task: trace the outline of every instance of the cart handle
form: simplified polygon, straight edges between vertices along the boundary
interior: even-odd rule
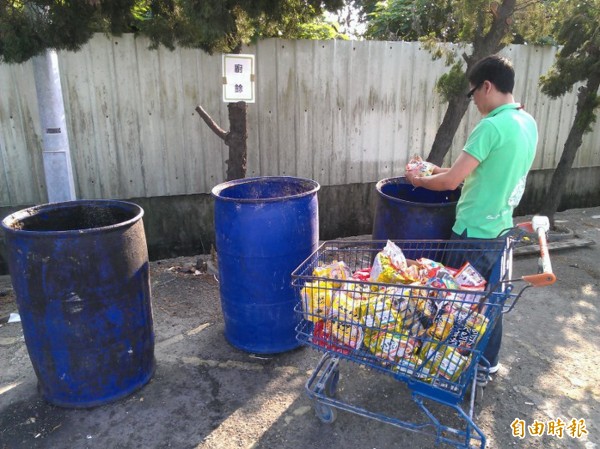
[[[522,276],[522,280],[536,287],[551,285],[555,283],[556,277],[553,272],[548,250],[546,234],[549,229],[549,221],[547,217],[537,215],[532,217],[532,221],[518,224],[517,227],[531,233],[537,233],[540,249],[540,258],[541,272],[537,274]]]

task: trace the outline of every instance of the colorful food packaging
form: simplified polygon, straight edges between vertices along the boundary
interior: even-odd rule
[[[452,330],[454,326],[454,317],[452,314],[448,314],[444,313],[437,316],[433,324],[427,331],[428,335],[435,339],[442,341],[446,340]]]
[[[371,274],[371,281],[375,282],[393,284],[409,284],[419,280],[418,268],[413,266],[402,268],[396,268],[390,261],[389,257],[379,253],[376,257],[374,265]]]
[[[349,297],[343,292],[339,292],[333,299],[331,310],[331,315],[338,320],[348,323],[359,324],[361,313],[361,308],[363,301]]]
[[[417,308],[417,299],[411,296],[409,290],[406,290],[404,296],[400,297],[393,297],[391,301],[391,307],[396,313],[398,318],[396,326],[396,331],[402,333],[408,333],[414,324],[419,322],[419,316]]]
[[[460,289],[460,285],[450,273],[445,270],[441,269],[437,273],[435,277],[429,279],[426,284],[427,286],[438,289],[454,289],[452,290]]]
[[[366,346],[372,348],[376,344],[378,332],[396,329],[402,323],[401,318],[398,314],[392,307],[392,303],[389,297],[383,295],[379,295],[362,303],[360,314],[362,323],[364,327],[364,341]]]
[[[337,261],[314,268],[313,275],[321,279],[306,283],[301,293],[306,319],[314,323],[312,341],[321,347],[347,355],[356,350],[368,350],[384,364],[400,375],[407,375],[452,391],[457,391],[456,382],[470,362],[473,351],[488,327],[489,319],[481,313],[480,299],[485,288],[485,280],[469,262],[457,270],[425,257],[409,261],[397,245],[389,240],[384,248],[376,255],[372,267],[351,272],[345,262]]]
[[[475,287],[461,286],[461,293],[456,293],[455,296],[456,301],[459,301],[472,306],[470,307],[476,308],[479,304],[486,296],[481,293],[485,291],[485,286]]]
[[[404,255],[399,247],[388,239],[386,246],[376,256],[370,274],[370,281],[375,282],[388,283],[392,284],[401,283],[408,283],[413,282],[418,279],[409,280],[409,274],[403,273],[408,269],[408,264]]]
[[[332,336],[327,331],[324,320],[317,320],[314,325],[311,341],[315,344],[328,350],[333,349],[331,344],[332,340]]]
[[[400,358],[397,364],[394,368],[394,371],[408,376],[421,377],[426,377],[430,371],[422,372],[423,367],[419,368],[422,363],[421,359],[417,356],[413,354],[409,357],[405,358]]]
[[[459,377],[469,358],[461,355],[454,347],[443,344],[439,344],[432,342],[427,342],[422,346],[420,355],[430,373],[434,376],[440,376],[449,380],[455,380]]]
[[[462,355],[457,351],[452,348],[447,348],[441,358],[437,368],[438,375],[453,382],[457,381],[470,360],[470,355],[466,356]]]
[[[485,278],[467,261],[459,270],[454,277],[455,281],[462,287],[484,287],[486,283]]]
[[[344,292],[347,296],[356,300],[367,300],[373,296],[374,294],[371,289],[369,284],[367,284],[356,282],[347,282],[349,283],[344,283],[342,292]]]
[[[416,344],[416,340],[407,336],[398,334],[391,332],[379,332],[376,336],[369,341],[369,348],[376,357],[389,361],[394,362],[402,358],[410,358],[414,353]]]
[[[426,334],[427,329],[420,320],[416,320],[409,326],[402,326],[401,331],[397,326],[396,331],[414,337],[420,337]]]
[[[435,303],[433,299],[425,297],[425,298],[420,297],[416,300],[417,310],[419,314],[419,319],[422,324],[427,327],[431,326],[437,314],[438,308]]]
[[[420,280],[425,282],[429,279],[435,277],[441,269],[445,268],[443,264],[434,261],[426,258],[421,258],[416,260],[417,263],[420,270]]]
[[[332,324],[331,320],[326,322],[322,320],[319,320],[315,323],[311,340],[313,344],[324,348],[327,350],[332,350],[345,355],[349,354],[353,348],[346,346],[331,334],[332,328]],[[361,346],[359,345],[357,340],[357,347]]]
[[[362,329],[359,325],[351,324],[333,319],[330,323],[330,325],[326,324],[327,329],[337,343],[338,342],[346,346],[351,349],[357,349],[362,345],[364,333]]]
[[[419,156],[415,154],[406,166],[406,171],[412,171],[416,169],[418,177],[428,176],[432,175],[435,165],[424,160]]]
[[[460,289],[460,285],[456,281],[444,268],[438,271],[435,277],[429,279],[425,284],[432,289],[429,295],[436,300],[436,302],[439,306],[443,305],[446,301],[451,300],[455,296],[453,291],[444,292],[444,290],[456,290]]]
[[[437,345],[434,343],[426,343],[421,350],[423,360],[425,360],[430,373],[437,375],[452,382],[456,382],[470,361],[470,356],[465,356],[459,353],[457,349],[451,346],[443,345]]]
[[[348,266],[342,261],[333,261],[332,263],[321,266],[314,268],[313,272],[313,276],[321,278],[347,280],[352,278],[352,272]],[[334,282],[333,286],[337,288],[341,287],[341,283]]]
[[[426,343],[421,350],[421,358],[425,361],[424,372],[428,372],[430,376],[426,381],[433,381],[433,385],[455,392],[459,390],[456,383],[465,369],[469,364],[471,360],[471,356],[464,356],[458,352],[455,348],[444,345],[437,345],[433,343]]]
[[[361,304],[360,315],[365,326],[378,329],[378,330],[393,329],[401,319],[399,315],[392,307],[392,301],[387,297],[380,295]]]
[[[486,330],[489,321],[487,317],[464,306],[456,308],[455,305],[448,305],[447,309],[453,309],[446,312],[454,315],[454,324],[449,336],[447,343],[454,346],[459,347],[459,351],[464,355],[468,355],[480,340]]]
[[[371,267],[365,269],[357,270],[352,274],[352,278],[355,279],[363,281],[369,281],[370,277],[371,269]]]
[[[334,298],[338,293],[334,288],[331,282],[320,280],[313,282],[307,282],[301,292],[301,299],[306,319],[314,323],[323,318],[328,314],[332,306]]]

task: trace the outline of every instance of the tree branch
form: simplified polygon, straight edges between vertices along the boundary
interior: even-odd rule
[[[220,138],[225,141],[226,137],[227,137],[228,133],[218,126],[206,111],[199,105],[195,109],[203,120],[216,135]]]
[[[518,6],[515,6],[515,12],[519,11],[524,10],[537,3],[539,3],[539,0],[530,0],[532,1],[525,2],[522,4]]]

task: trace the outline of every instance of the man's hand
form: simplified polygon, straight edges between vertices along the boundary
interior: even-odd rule
[[[405,172],[405,176],[408,182],[416,188],[415,181],[418,178],[419,170],[408,170]]]

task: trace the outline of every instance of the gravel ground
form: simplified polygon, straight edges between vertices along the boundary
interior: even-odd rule
[[[31,366],[20,323],[6,323],[8,315],[17,311],[9,277],[0,278],[0,448],[212,448],[277,449],[350,447],[370,449],[434,447],[435,437],[402,429],[342,410],[332,425],[317,420],[311,401],[304,392],[304,385],[321,356],[311,348],[300,348],[280,355],[259,356],[236,350],[224,340],[218,283],[213,275],[210,257],[169,259],[150,263],[157,367],[151,382],[127,398],[92,409],[64,409],[49,404],[37,393],[35,374]],[[600,359],[600,247],[596,245],[550,251],[558,281],[554,286],[527,289],[516,308],[505,319],[505,338],[500,372],[477,400],[474,419],[488,439],[487,448],[597,448],[599,443]],[[337,394],[342,400],[410,422],[423,422],[425,418],[411,399],[411,392],[404,383],[352,363],[342,363]],[[572,230],[576,237],[600,241],[600,208],[568,210],[556,215],[560,225]],[[514,266],[516,275],[533,273],[538,259],[533,255],[515,257]],[[457,412],[429,401],[430,408],[449,425],[460,425]],[[524,438],[514,437],[511,423],[526,425]],[[562,439],[557,433],[560,423],[559,419],[565,423]]]

